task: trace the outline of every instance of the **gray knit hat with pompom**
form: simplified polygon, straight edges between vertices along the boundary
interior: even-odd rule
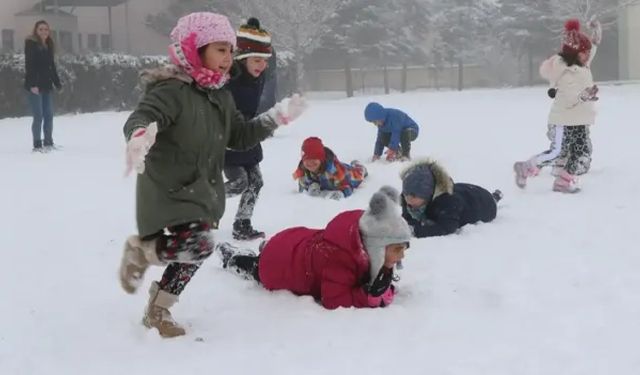
[[[386,245],[405,243],[410,241],[412,234],[410,227],[401,215],[401,211],[399,203],[399,194],[397,190],[390,186],[383,186],[378,192],[374,193],[369,203],[368,209],[359,220],[359,226],[364,246],[370,257],[370,268],[371,280],[375,279],[382,266],[384,265],[385,249]]]

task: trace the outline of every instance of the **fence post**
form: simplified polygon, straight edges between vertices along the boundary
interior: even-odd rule
[[[407,66],[406,62],[402,65],[401,84],[401,92],[403,93],[407,91]]]
[[[464,87],[464,69],[463,62],[462,58],[459,58],[458,61],[458,91],[462,91]]]
[[[354,91],[352,75],[350,60],[349,55],[347,55],[345,59],[345,73],[346,91],[347,97],[353,97],[354,95]]]
[[[389,84],[388,72],[386,64],[385,64],[383,68],[383,76],[384,84],[385,94],[389,94],[390,91]]]

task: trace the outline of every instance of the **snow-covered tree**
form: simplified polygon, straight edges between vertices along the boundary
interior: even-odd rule
[[[517,59],[527,58],[528,83],[532,84],[537,70],[534,61],[537,57],[548,53],[550,41],[556,36],[551,30],[557,22],[553,15],[551,0],[498,0],[500,18],[497,24],[499,38]]]
[[[446,2],[433,1],[432,5],[434,10],[433,22],[439,35],[437,43],[434,47],[434,53],[441,54],[447,60],[458,65],[458,90],[463,89],[463,80],[464,64],[480,59],[486,51],[492,25],[491,21],[497,19],[497,8],[495,2],[488,0],[451,0]]]
[[[640,0],[551,0],[551,9],[553,17],[560,21],[572,18],[579,18],[583,23],[587,23],[592,17],[596,17],[600,19],[605,29],[615,24],[617,20],[617,14],[619,10],[631,5],[640,3]],[[561,22],[560,27],[556,26],[554,30],[559,31],[563,27]]]
[[[326,30],[327,21],[335,12],[342,0],[280,0],[267,2],[259,0],[233,0],[233,4],[244,18],[251,16],[257,16],[263,25],[272,33],[275,46],[281,50],[292,52],[296,65],[298,84],[302,81],[304,73],[304,58],[320,44],[320,37]]]
[[[329,20],[327,27],[327,32],[322,39],[322,45],[323,49],[338,51],[351,55],[367,65],[378,65],[397,64],[405,62],[412,62],[425,61],[425,39],[428,35],[428,11],[424,1],[418,0],[343,0],[333,16]]]

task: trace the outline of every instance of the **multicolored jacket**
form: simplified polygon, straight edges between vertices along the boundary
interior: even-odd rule
[[[321,166],[320,173],[313,173],[305,168],[302,161],[300,161],[297,169],[293,174],[293,178],[298,181],[300,192],[308,191],[310,186],[315,183],[320,185],[320,189],[324,191],[328,190],[333,191],[339,190],[343,193],[345,197],[349,197],[357,187],[361,184],[365,177],[364,168],[340,162],[333,152],[329,148],[325,147],[326,159]]]

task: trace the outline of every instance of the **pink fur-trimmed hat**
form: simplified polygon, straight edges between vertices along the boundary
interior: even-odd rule
[[[182,43],[193,34],[195,34],[195,47],[199,48],[215,42],[227,42],[231,44],[235,50],[236,46],[236,33],[227,17],[219,14],[208,12],[196,12],[182,17],[178,20],[177,24],[170,34],[171,40],[176,43]]]

